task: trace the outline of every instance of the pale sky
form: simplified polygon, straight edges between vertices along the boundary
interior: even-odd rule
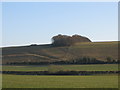
[[[78,34],[87,37],[93,41],[118,41],[118,3],[116,2],[15,2],[4,2],[2,5],[2,12],[3,34],[2,32],[3,37],[3,41],[2,46],[13,46],[17,45],[19,46],[23,45],[38,44],[47,44],[51,43],[51,38],[56,35],[58,34],[71,35]]]

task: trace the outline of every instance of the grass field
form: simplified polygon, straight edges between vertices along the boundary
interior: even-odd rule
[[[3,66],[2,69],[4,71],[46,71],[50,69],[54,69],[54,68],[62,70],[73,70],[78,71],[76,70],[83,71],[117,71],[118,69],[118,64],[94,64],[90,65],[58,65],[44,66]]]
[[[75,45],[68,47],[52,47],[49,45],[28,46],[20,47],[13,47],[3,48],[3,63],[12,62],[35,62],[48,61],[53,62],[51,61],[67,60],[71,60],[71,58],[77,58],[85,56],[93,57],[99,60],[106,61],[106,57],[110,57],[113,59],[118,60],[118,42],[93,42],[91,43],[78,43]],[[114,74],[115,75],[99,75],[79,76],[53,76],[51,75],[47,76],[19,75],[11,75],[3,74],[2,81],[3,79],[2,84],[3,88],[118,88],[118,76]],[[4,71],[48,71],[53,69],[62,70],[71,70],[78,71],[76,70],[83,71],[118,71],[118,65],[116,64],[94,64],[90,65],[64,65],[36,66],[3,66],[2,69]]]
[[[18,75],[5,75],[4,73],[2,80],[3,78],[2,87],[5,88],[118,88],[118,77],[117,75],[113,75],[99,76],[40,76]]]
[[[106,58],[109,57],[115,60],[118,60],[118,42],[116,41],[112,42],[94,42],[82,43],[78,43],[69,47],[50,47],[52,46],[48,44],[48,45],[29,46],[12,47],[8,47],[2,48],[3,59],[2,63],[4,64],[12,62],[49,62],[62,61],[69,60],[67,61],[74,59],[86,56],[93,58],[97,58],[95,59],[102,61],[107,61]]]

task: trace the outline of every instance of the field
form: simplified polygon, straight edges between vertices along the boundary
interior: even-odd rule
[[[23,75],[5,75],[4,73],[3,77],[3,81],[2,84],[3,88],[118,88],[118,77],[117,75],[113,75],[97,76],[33,76],[29,75],[31,76]]]
[[[46,66],[48,65],[44,66],[3,66],[2,69],[4,71],[47,71],[51,69],[56,69],[66,71],[67,70],[82,71],[118,71],[118,64],[94,64],[90,65],[50,65]]]
[[[100,75],[96,75],[78,76],[71,76],[73,75],[67,76],[62,76],[44,75],[11,75],[3,74],[2,80],[2,87],[5,88],[118,88],[118,76],[117,74],[113,74],[109,75],[108,74]],[[73,70],[78,71],[76,70],[85,71],[117,71],[118,69],[118,65],[116,64],[100,64],[96,65],[92,64],[94,65],[60,65],[40,66],[3,66],[2,70],[3,69],[5,71],[42,71],[46,70],[55,69],[69,70]]]
[[[49,62],[62,61],[66,61],[66,60],[70,61],[70,60],[86,56],[88,57],[95,58],[98,60],[103,61],[107,61],[106,58],[109,57],[115,60],[118,60],[118,42],[116,41],[112,42],[94,42],[82,43],[78,43],[69,47],[52,47],[50,44],[46,45],[29,46],[12,47],[8,47],[2,48],[3,59],[2,63],[5,64],[15,62],[13,63],[17,62],[16,63],[20,62],[20,63],[24,62],[28,63],[26,62]]]
[[[106,61],[106,58],[109,57],[115,60],[118,60],[118,42],[93,42],[91,43],[78,43],[75,45],[68,47],[52,47],[49,45],[26,46],[14,47],[9,47],[3,48],[3,64],[14,62],[45,62],[43,61],[48,62],[60,61],[71,60],[71,58],[77,58],[86,56],[95,58],[102,61]],[[70,75],[70,76],[41,75],[13,75],[3,74],[2,81],[3,79],[2,84],[3,88],[118,88],[118,78],[117,74],[111,74],[89,75],[83,76],[77,75],[79,76],[74,76]],[[26,66],[24,65],[3,65],[2,70],[5,71],[52,71],[50,70],[56,71],[60,70],[67,71],[118,71],[118,64],[96,64],[76,65],[31,65],[27,64]]]

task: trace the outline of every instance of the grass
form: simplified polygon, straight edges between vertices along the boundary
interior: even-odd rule
[[[113,75],[97,76],[33,76],[29,75],[31,76],[23,75],[7,75],[3,74],[3,78],[2,85],[3,88],[118,88],[118,77],[117,75]]]
[[[2,66],[2,70],[5,71],[44,71],[48,70],[48,67],[46,66]]]
[[[78,71],[76,70],[83,71],[117,71],[118,69],[118,64],[93,64],[91,65],[53,65],[53,67],[49,66],[4,66],[2,67],[3,71],[46,71],[50,69],[54,69],[54,68],[62,70],[73,70]]]
[[[93,42],[91,43],[79,43],[73,46],[69,47],[50,47],[50,45],[37,46],[19,47],[15,47],[3,48],[3,63],[9,62],[25,61],[37,62],[45,60],[51,61],[62,60],[69,60],[72,58],[80,57],[85,56],[94,57],[97,59],[102,60],[106,60],[106,57],[110,57],[114,59],[117,59],[118,55],[118,42]],[[47,76],[19,75],[11,75],[3,74],[2,80],[2,84],[3,88],[118,88],[118,76],[114,74],[115,75],[101,75],[81,76],[53,76],[51,75]],[[116,64],[96,64],[91,65],[63,65],[43,66],[4,66],[2,67],[3,71],[44,71],[56,68],[56,69],[65,70],[73,70],[78,71],[76,70],[83,71],[117,71],[118,69],[118,65]]]
[[[107,56],[108,57],[111,57],[113,59],[118,60],[118,42],[116,41],[114,42],[94,42],[82,43],[78,43],[75,45],[68,47],[52,47],[49,45],[44,45],[32,46],[28,46],[12,47],[8,47],[2,48],[3,54],[3,59],[2,63],[5,63],[3,64],[10,62],[40,62],[44,61],[51,62],[61,60],[69,60],[82,57],[87,56],[93,58],[95,58],[99,60],[106,61]]]

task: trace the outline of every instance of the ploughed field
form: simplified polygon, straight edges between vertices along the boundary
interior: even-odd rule
[[[3,74],[2,81],[2,87],[5,88],[118,88],[118,76],[116,75],[104,75],[98,76],[100,75],[92,76],[54,76],[50,75],[46,76],[39,76],[23,75],[11,75]]]

